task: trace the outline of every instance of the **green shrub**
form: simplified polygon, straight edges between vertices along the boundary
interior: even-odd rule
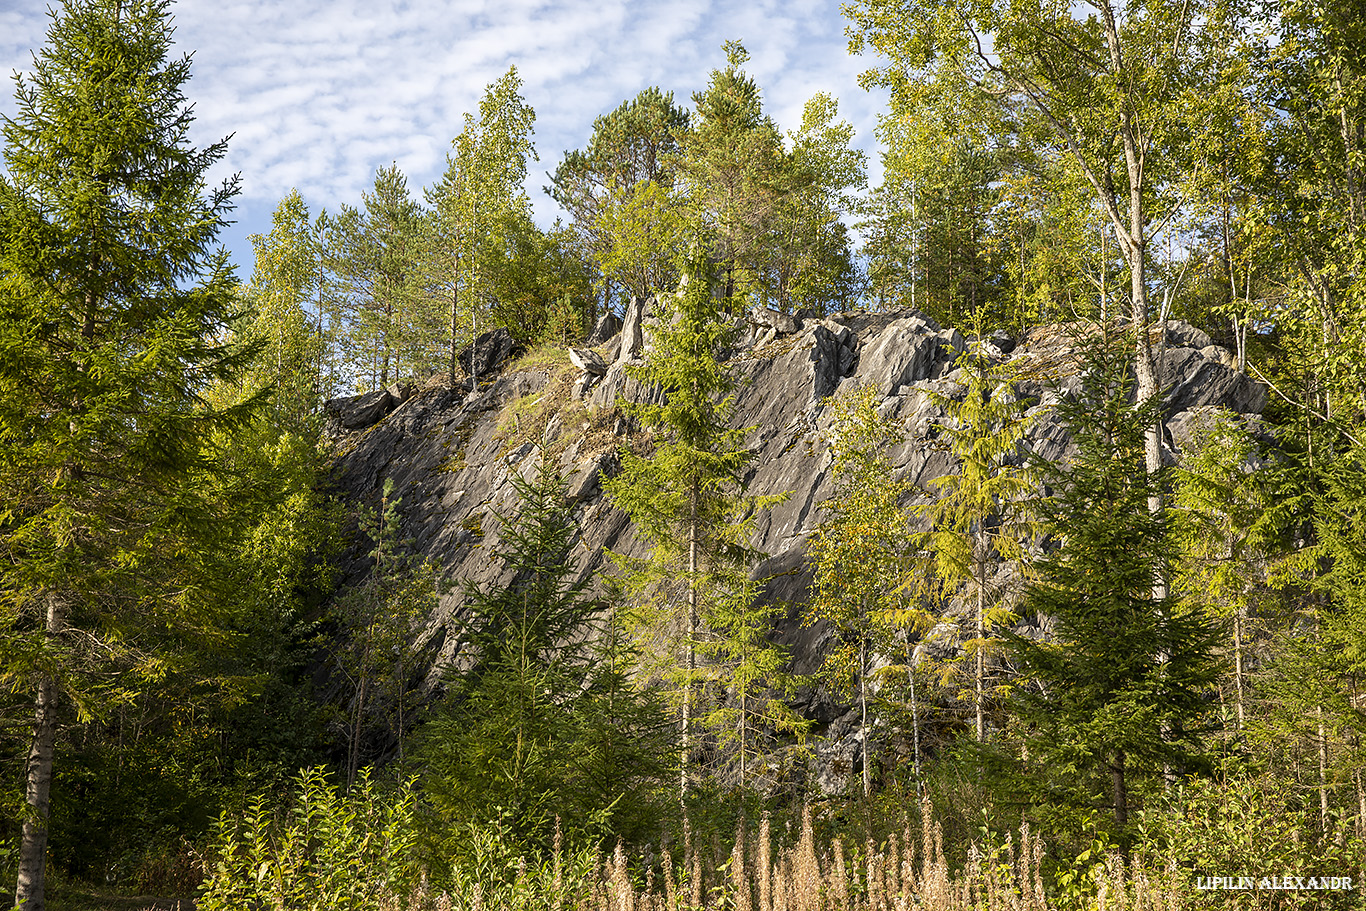
[[[197,906],[202,911],[370,911],[392,896],[410,894],[418,879],[413,821],[413,791],[406,785],[394,794],[382,793],[363,770],[349,793],[340,793],[323,769],[307,769],[298,774],[293,802],[279,813],[259,797],[253,800],[239,819],[223,814],[217,822],[207,879]]]
[[[1247,776],[1231,776],[1223,780],[1191,780],[1144,813],[1145,840],[1151,851],[1160,852],[1177,872],[1177,881],[1185,884],[1187,903],[1194,908],[1261,908],[1274,898],[1278,908],[1360,908],[1360,884],[1366,876],[1366,847],[1350,820],[1329,818],[1329,832],[1321,832],[1316,794],[1299,790],[1293,782]],[[1357,888],[1345,891],[1197,890],[1198,877],[1248,877],[1258,883],[1272,877],[1351,877]]]

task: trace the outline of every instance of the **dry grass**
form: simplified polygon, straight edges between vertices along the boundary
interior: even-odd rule
[[[942,832],[926,806],[920,826],[908,825],[882,845],[846,846],[836,839],[823,851],[816,843],[808,810],[795,845],[775,850],[767,816],[753,835],[741,823],[732,852],[722,862],[717,845],[697,846],[685,827],[681,858],[674,859],[666,847],[657,864],[633,864],[619,845],[611,856],[595,858],[579,877],[566,876],[560,851],[543,871],[520,869],[511,887],[479,886],[462,896],[424,892],[387,910],[434,911],[533,908],[551,911],[969,911],[1055,911],[1057,906],[1045,895],[1041,870],[1044,847],[1027,825],[991,852],[972,847],[965,867],[954,872],[944,857]],[[1154,877],[1138,859],[1129,864],[1117,855],[1109,858],[1098,877],[1096,894],[1087,906],[1098,911],[1176,911],[1180,904],[1178,891],[1162,877]]]

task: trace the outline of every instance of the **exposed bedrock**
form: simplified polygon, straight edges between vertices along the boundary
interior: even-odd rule
[[[604,497],[601,480],[617,470],[617,447],[648,445],[614,407],[618,397],[659,400],[664,392],[641,385],[628,372],[650,348],[650,300],[634,303],[621,328],[611,320],[599,325],[589,348],[520,366],[503,361],[512,352],[505,340],[490,337],[460,360],[481,370],[479,392],[432,383],[424,389],[377,393],[327,404],[338,451],[332,479],[341,498],[374,504],[385,478],[393,478],[403,517],[402,535],[422,554],[439,562],[446,576],[488,586],[505,581],[499,559],[502,519],[516,511],[513,473],[532,474],[545,447],[564,473],[582,532],[574,554],[581,575],[612,568],[606,550],[642,556],[646,547],[624,515]],[[912,310],[801,319],[767,312],[752,315],[731,358],[736,384],[733,426],[747,429],[746,444],[754,456],[747,482],[752,495],[787,494],[783,502],[757,516],[755,545],[770,556],[754,572],[767,580],[766,596],[793,603],[773,637],[790,648],[799,673],[817,668],[830,636],[821,626],[803,626],[798,606],[812,579],[804,558],[806,540],[822,519],[822,504],[831,491],[830,456],[823,434],[831,417],[830,396],[854,385],[872,383],[882,400],[881,411],[905,427],[906,440],[887,453],[898,473],[920,488],[957,467],[937,438],[945,416],[930,393],[962,394],[953,366],[966,344],[963,336]],[[1198,426],[1219,410],[1251,416],[1261,411],[1266,388],[1235,370],[1231,356],[1189,325],[1171,322],[1160,375],[1167,390],[1168,440],[1174,458]],[[1065,327],[1039,327],[1016,339],[997,332],[983,350],[1024,367],[1029,378],[1018,383],[1014,392],[1029,405],[1032,419],[1024,445],[1046,459],[1064,459],[1069,442],[1049,405],[1077,387],[1075,347]],[[446,596],[429,626],[439,664],[458,660],[459,592]],[[345,582],[355,582],[369,570],[364,548],[356,545],[343,563]],[[803,707],[814,717],[829,716],[834,709],[813,695]]]

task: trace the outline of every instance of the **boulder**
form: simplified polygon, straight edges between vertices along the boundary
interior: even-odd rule
[[[796,317],[768,307],[761,307],[751,311],[751,319],[757,326],[774,330],[775,335],[785,335],[797,332],[800,327]]]
[[[662,404],[665,400],[662,390],[641,383],[629,374],[627,369],[629,365],[619,361],[608,368],[600,381],[592,390],[591,405],[596,408],[613,408],[619,396],[628,401],[639,403]]]
[[[1187,348],[1202,349],[1211,346],[1213,342],[1209,335],[1183,320],[1169,320],[1164,324],[1168,348]]]
[[[363,429],[373,426],[398,406],[399,402],[387,388],[355,396],[330,400],[324,404],[324,412],[330,422],[342,430],[351,431]]]
[[[462,349],[456,357],[466,376],[488,378],[508,359],[515,353],[519,347],[507,329],[501,327],[495,330],[482,334],[471,344]]]
[[[1260,413],[1265,404],[1267,390],[1264,385],[1221,363],[1206,358],[1200,349],[1182,346],[1168,349],[1163,354],[1159,370],[1159,384],[1166,392],[1165,412],[1168,416],[1201,405],[1216,405],[1236,413]]]
[[[617,465],[616,456],[612,449],[580,460],[565,481],[566,498],[569,502],[577,504],[593,498],[600,492],[600,482],[602,477],[606,476],[610,477]]]
[[[570,347],[567,352],[572,363],[586,374],[600,376],[606,373],[607,366],[602,357],[590,349]]]

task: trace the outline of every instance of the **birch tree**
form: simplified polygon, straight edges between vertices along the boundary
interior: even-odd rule
[[[889,63],[868,70],[863,79],[892,90],[892,111],[911,114],[944,83],[964,87],[1008,117],[1035,117],[1055,145],[1076,163],[1108,222],[1127,265],[1129,314],[1133,324],[1138,397],[1144,402],[1159,395],[1160,335],[1154,348],[1150,299],[1155,239],[1182,210],[1181,183],[1189,168],[1189,137],[1197,134],[1204,109],[1201,103],[1219,77],[1220,67],[1211,64],[1221,43],[1232,39],[1233,9],[1223,0],[1095,0],[1073,5],[1043,1],[961,0],[948,4],[924,0],[856,0],[843,8],[851,20],[851,51],[871,50],[886,57]],[[1145,449],[1148,471],[1156,475],[1162,464],[1160,420],[1147,430]],[[1154,490],[1152,508],[1162,508],[1162,491]]]
[[[456,384],[459,367],[457,356],[461,340],[478,338],[481,315],[487,313],[490,304],[479,265],[479,253],[499,224],[518,213],[528,213],[530,205],[524,186],[529,158],[536,158],[531,138],[536,114],[520,95],[522,83],[515,66],[486,88],[477,117],[467,112],[462,130],[452,141],[453,151],[447,153],[447,169],[438,183],[427,191],[426,198],[433,211],[429,269],[432,283],[449,301],[449,371],[451,385]],[[471,384],[477,386],[477,377],[471,377]]]
[[[834,492],[822,505],[827,514],[808,545],[808,558],[814,566],[814,591],[807,622],[825,621],[834,631],[837,645],[827,656],[822,671],[826,679],[847,692],[855,691],[860,713],[863,796],[869,797],[872,787],[870,704],[873,661],[889,654],[897,631],[919,632],[929,617],[907,598],[905,581],[910,564],[911,527],[908,513],[901,502],[910,492],[910,483],[895,478],[885,451],[898,440],[898,429],[876,413],[875,388],[867,385],[849,397],[836,401],[831,443]],[[914,661],[907,666],[919,739],[918,714],[914,693]]]

